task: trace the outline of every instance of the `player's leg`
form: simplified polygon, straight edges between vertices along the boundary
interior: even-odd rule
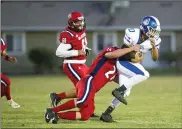
[[[133,86],[145,80],[149,77],[149,73],[144,69],[142,65],[138,64],[133,64],[128,64],[128,62],[120,63],[122,62],[117,61],[117,67],[119,74],[119,83],[120,87],[114,90],[112,93],[112,95],[114,91],[114,96],[117,97],[113,99],[110,105],[102,115],[100,119],[101,120],[105,122],[111,122],[113,121],[111,115],[111,114],[114,110],[114,109],[120,105],[120,102],[123,102],[123,99],[127,96],[129,96],[131,89]],[[124,67],[120,64],[124,64],[125,67]]]
[[[11,105],[12,108],[18,108],[21,106],[18,104],[12,99],[11,94],[11,87],[10,89],[11,82],[9,78],[2,74],[1,75],[1,88],[2,92],[1,90],[2,95],[1,96],[3,95],[4,97],[5,95],[8,101],[9,105]]]
[[[82,120],[84,121],[89,119],[93,113],[94,111],[94,102],[90,102],[86,107],[85,105],[80,107],[79,109],[81,110],[78,111],[74,111],[60,112],[57,113],[58,117],[58,118],[62,119],[73,120]]]
[[[94,106],[93,104],[95,103],[91,103],[88,105],[80,108],[80,111],[74,111],[58,112],[56,113],[51,110],[52,109],[47,109],[45,116],[45,119],[47,123],[50,123],[57,124],[58,119],[74,120],[81,120],[85,121],[89,119],[93,113],[94,111]]]
[[[54,115],[52,115],[61,111],[68,110],[76,107],[83,108],[87,107],[88,103],[93,100],[95,93],[94,88],[92,88],[92,81],[93,77],[89,76],[91,77],[87,77],[83,78],[83,80],[78,82],[77,87],[77,93],[78,99],[73,99],[68,101],[63,104],[60,105],[56,107],[50,108],[49,107],[46,111],[45,117],[47,123],[48,122],[52,119],[53,119]],[[66,118],[69,119],[71,119],[69,114]],[[76,112],[72,112],[71,115],[72,116],[76,116],[72,114]],[[64,118],[65,118],[66,115],[63,114]]]
[[[73,111],[61,112],[55,113],[59,116],[57,117],[61,119],[74,120],[82,120],[84,121],[89,119],[94,112],[95,107],[94,103],[94,99],[92,102],[91,99],[88,99],[87,102],[77,105],[79,107],[79,111]],[[88,103],[89,101],[89,105]]]
[[[100,118],[100,120],[104,121],[105,122],[114,122],[114,120],[112,118],[111,114],[114,110],[115,108],[119,106],[121,102],[116,98],[114,98],[111,102],[110,106],[107,106],[109,107],[105,110],[104,114],[103,112]],[[119,78],[114,80],[118,80],[114,82],[117,82],[119,84],[123,84],[121,83],[125,81],[128,81],[129,78],[124,75],[120,74],[117,76]],[[129,90],[125,92],[124,97],[129,96],[130,92],[130,88]],[[122,82],[121,81],[122,79]]]
[[[82,77],[86,76],[88,71],[89,71],[89,67],[87,65],[83,64],[81,64],[81,68],[83,72],[81,75],[82,75]],[[93,117],[100,117],[97,115],[93,112],[94,113],[90,116]],[[95,104],[94,105],[94,112],[95,110]],[[94,100],[92,101],[95,103]]]
[[[84,77],[86,74],[85,70],[86,71],[87,69],[85,68],[89,68],[87,66],[83,64],[84,65],[80,64],[64,64],[63,66],[63,70],[64,72],[67,76],[72,82],[74,85],[75,87],[77,83],[82,77]],[[70,89],[69,91],[63,92],[57,94],[55,93],[51,93],[50,96],[52,106],[57,106],[58,103],[62,100],[68,98],[75,98],[77,97],[76,94],[75,88]]]
[[[137,84],[147,79],[148,77],[149,79],[149,74],[144,68],[141,64],[137,63],[133,63],[125,61],[117,61],[117,68],[119,72],[119,74],[122,74],[128,77],[128,79],[125,79],[123,82],[121,79],[120,87],[115,89],[112,93],[116,98],[122,102],[122,97],[123,99],[125,92],[128,90],[126,89],[130,89]]]
[[[89,97],[86,101],[81,103],[79,101],[79,104],[77,103],[78,101],[77,99],[70,100],[65,103],[58,106],[57,107],[49,108],[46,109],[45,117],[45,121],[48,123],[50,122],[54,124],[56,124],[59,118],[63,119],[72,120],[88,120],[90,118],[94,111],[94,103],[93,101],[89,101],[92,99],[93,95],[90,96],[92,97]],[[80,108],[80,111],[75,111],[59,112],[61,111],[68,110],[76,107]],[[81,98],[80,99],[81,101]]]

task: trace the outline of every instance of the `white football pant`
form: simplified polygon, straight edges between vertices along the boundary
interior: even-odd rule
[[[118,60],[116,64],[117,70],[118,70],[119,78],[119,86],[125,85],[124,86],[128,89],[125,92],[124,97],[129,96],[130,94],[130,90],[131,92],[132,87],[141,82],[147,79],[148,77],[149,79],[149,74],[140,63],[134,63],[127,61],[120,61]],[[120,105],[120,101],[115,98],[114,98],[111,103],[114,107],[116,107]]]

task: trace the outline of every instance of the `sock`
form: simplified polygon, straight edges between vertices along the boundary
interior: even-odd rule
[[[71,109],[76,107],[76,104],[74,99],[70,100],[66,102],[65,103],[60,105],[56,107],[54,107],[53,106],[52,111],[57,113],[57,112],[65,110]]]
[[[8,103],[11,105],[13,101],[11,98],[9,101],[8,99]]]
[[[61,99],[65,99],[66,97],[66,93],[64,92],[60,93],[55,95]]]
[[[69,111],[67,112],[57,113],[59,117],[59,118],[63,119],[72,120],[76,120],[76,111]]]
[[[110,115],[113,111],[115,108],[113,106],[109,106],[104,113],[105,114]]]
[[[116,98],[115,98],[111,101],[111,105],[114,107],[118,107],[119,106],[121,102]]]

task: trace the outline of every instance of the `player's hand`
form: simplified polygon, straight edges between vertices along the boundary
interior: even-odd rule
[[[133,49],[133,51],[138,51],[136,52],[140,51],[140,45],[137,44],[132,47]]]
[[[151,41],[152,48],[155,48],[155,39],[154,38],[150,38],[150,43]]]
[[[86,56],[90,55],[90,53],[91,49],[87,47],[85,49]]]
[[[5,59],[10,62],[14,62],[13,63],[17,62],[17,61],[16,57],[14,57],[6,56]]]
[[[81,55],[86,55],[85,51],[83,50],[78,50],[78,56]]]

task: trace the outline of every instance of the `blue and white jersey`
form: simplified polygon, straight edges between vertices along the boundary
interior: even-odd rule
[[[138,44],[142,45],[141,46],[141,50],[140,51],[144,53],[145,53],[151,50],[152,48],[150,40],[148,39],[144,41],[142,41],[142,36],[141,38],[142,34],[141,36],[141,30],[138,28],[134,28],[130,29],[132,28],[127,28],[125,31],[125,35],[123,39],[124,40],[124,44],[128,46],[132,46]],[[161,41],[161,38],[159,37],[154,39],[157,41],[155,43],[157,44],[155,44],[158,49],[159,49]]]

